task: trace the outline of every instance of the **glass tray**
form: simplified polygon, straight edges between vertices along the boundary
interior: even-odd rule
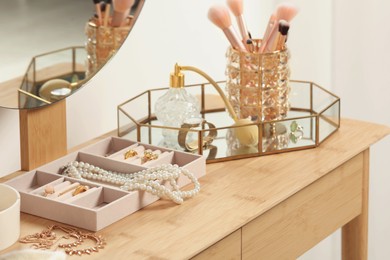
[[[158,98],[166,92],[168,88],[150,89],[131,99],[119,105],[117,109],[118,115],[118,136],[157,146],[165,146],[162,131],[169,130],[179,132],[188,131],[186,143],[195,143],[198,149],[190,151],[178,144],[174,147],[167,147],[204,155],[207,163],[246,158],[318,147],[323,142],[330,136],[337,131],[340,126],[340,98],[313,82],[290,80],[291,91],[289,99],[291,107],[286,118],[282,120],[255,122],[251,124],[257,128],[259,142],[255,145],[241,145],[233,133],[240,128],[249,126],[233,126],[234,121],[226,111],[222,100],[213,86],[207,83],[185,86],[186,90],[198,98],[202,109],[202,117],[208,122],[213,124],[215,128],[207,128],[208,124],[190,129],[184,128],[164,127],[156,118],[154,114],[154,105]],[[211,131],[217,131],[217,135],[209,144],[207,137]],[[219,85],[224,89],[225,82],[219,81]]]

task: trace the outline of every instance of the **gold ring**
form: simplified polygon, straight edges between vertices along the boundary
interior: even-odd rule
[[[75,187],[77,188],[73,191],[72,196],[75,196],[88,190],[89,190],[89,187],[88,186],[80,185],[77,187]]]
[[[137,151],[131,149],[127,151],[126,151],[124,155],[124,159],[127,159],[135,156],[138,155]]]
[[[144,152],[144,156],[142,158],[142,163],[145,163],[149,161],[158,159],[158,154],[154,153],[153,152],[149,150],[145,150]]]
[[[217,136],[217,129],[215,129],[215,125],[205,120],[202,120],[202,122],[193,124],[187,123],[182,124],[178,136],[178,142],[181,147],[187,149],[185,150],[190,151],[192,152],[198,150],[200,146],[203,149],[208,149],[211,144],[213,141]],[[187,138],[188,132],[196,132],[201,133],[200,138],[201,139],[197,140],[187,142]],[[200,130],[196,130],[190,128],[201,127],[202,129]],[[205,132],[209,132],[207,136],[203,136]],[[206,125],[207,125],[208,129],[204,130]]]

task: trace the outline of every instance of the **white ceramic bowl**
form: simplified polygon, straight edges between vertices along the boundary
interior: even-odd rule
[[[10,246],[18,240],[20,235],[20,195],[18,191],[11,187],[7,185],[0,183],[0,251]]]

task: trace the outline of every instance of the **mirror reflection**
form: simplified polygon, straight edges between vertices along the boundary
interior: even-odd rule
[[[34,108],[48,105],[69,96],[81,87],[96,73],[117,50],[126,38],[135,23],[142,8],[144,0],[99,1],[75,0],[62,1],[58,0],[14,0],[12,1],[0,1],[0,7],[3,11],[0,21],[2,25],[0,31],[3,37],[0,43],[0,107],[20,109]]]

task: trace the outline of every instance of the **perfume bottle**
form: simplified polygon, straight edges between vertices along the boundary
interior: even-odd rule
[[[170,76],[170,87],[168,91],[155,102],[155,114],[158,120],[164,126],[180,128],[182,124],[196,120],[196,121],[201,120],[200,107],[198,100],[185,90],[184,85],[184,74],[181,73],[178,64],[176,64],[174,72]],[[163,140],[158,145],[175,149],[182,149],[178,143],[178,130],[168,129],[162,129]]]

